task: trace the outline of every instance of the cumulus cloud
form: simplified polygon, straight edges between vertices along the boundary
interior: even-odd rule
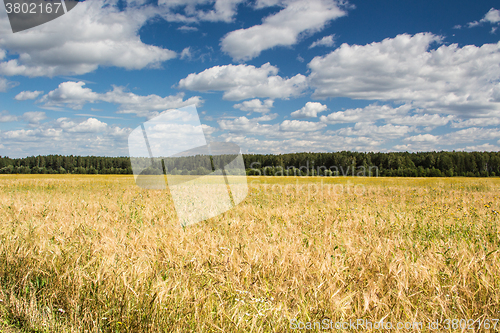
[[[286,1],[284,0],[256,0],[255,3],[254,7],[257,9],[261,9],[267,7],[281,6],[283,7],[285,5]]]
[[[183,32],[198,31],[198,27],[188,26],[184,25],[186,26],[182,26],[176,29]]]
[[[18,84],[17,82],[13,82],[9,81],[6,79],[2,77],[0,77],[0,92],[5,92],[9,89],[17,85]]]
[[[424,109],[416,108],[411,104],[403,104],[398,106],[382,105],[375,103],[365,107],[334,112],[328,115],[321,116],[319,122],[292,120],[285,120],[277,124],[265,124],[261,122],[273,119],[262,117],[254,118],[240,117],[233,119],[225,119],[218,122],[222,133],[219,138],[236,141],[251,152],[283,152],[292,147],[297,151],[312,151],[308,145],[319,151],[323,148],[329,151],[333,149],[362,150],[385,150],[384,145],[391,145],[394,140],[401,143],[392,146],[391,150],[414,151],[437,150],[460,144],[481,144],[485,141],[497,141],[500,137],[500,131],[496,128],[467,128],[463,130],[438,135],[429,133],[433,128],[449,125],[453,127],[464,126],[468,127],[476,123],[479,118],[463,119],[457,115],[426,113]],[[334,130],[328,130],[327,124],[349,124],[354,124]],[[276,144],[278,139],[284,145],[277,147],[272,147],[272,143]],[[318,111],[327,108],[323,105],[318,103]],[[300,109],[301,113],[308,114],[305,107]],[[327,140],[327,144],[321,140]]]
[[[325,124],[305,121],[293,120],[286,120],[279,124],[263,124],[260,122],[274,120],[277,115],[273,114],[254,118],[240,117],[233,119],[224,119],[217,121],[221,130],[229,132],[231,135],[262,136],[269,138],[282,138],[297,137],[297,133],[318,131],[326,126]],[[223,138],[227,136],[222,135]]]
[[[382,119],[388,121],[396,116],[404,116],[411,110],[412,106],[408,104],[405,104],[395,108],[389,105],[371,104],[363,108],[350,109],[334,112],[326,116],[321,116],[320,120],[328,124],[354,123],[359,122],[374,122]]]
[[[232,107],[239,109],[243,111],[251,112],[266,113],[270,111],[270,110],[273,106],[274,101],[272,99],[268,99],[263,102],[259,99],[252,99],[254,100],[245,101],[241,103],[236,104]]]
[[[244,116],[233,119],[223,119],[218,121],[219,126],[221,130],[228,131],[232,133],[243,134],[264,135],[268,135],[279,130],[279,125],[264,124],[260,124],[256,118],[250,119]]]
[[[74,74],[83,74],[94,71],[100,66],[115,66],[131,70],[157,66],[163,62],[176,57],[176,53],[170,50],[155,46],[145,44],[140,40],[139,31],[148,20],[157,15],[153,7],[145,6],[130,8],[120,11],[115,0],[96,0],[82,2],[66,15],[33,29],[13,34],[3,34],[0,38],[0,47],[8,50],[12,54],[18,54],[17,58],[6,61],[0,62],[0,74],[11,76],[20,75],[32,77]],[[5,31],[10,30],[8,19],[1,19],[0,30]]]
[[[275,136],[258,137],[254,137],[237,133],[232,133],[225,136],[226,140],[237,143],[242,148],[243,152],[248,152],[270,154],[268,153],[279,154],[297,152],[323,152],[349,150],[350,151],[371,151],[376,150],[382,142],[364,137],[344,137],[336,135],[328,135],[315,132],[286,132],[278,131]]]
[[[375,138],[382,139],[395,139],[403,137],[413,130],[408,126],[403,126],[388,124],[380,126],[374,124],[370,122],[358,122],[352,127],[348,127],[342,128],[332,133],[342,136],[358,136]]]
[[[467,146],[466,147],[464,150],[469,151],[483,151],[496,152],[500,151],[500,146],[494,145],[487,143],[481,145]]]
[[[43,93],[43,91],[23,91],[16,95],[14,98],[19,101],[29,100],[36,99],[39,95]]]
[[[12,115],[7,111],[6,112],[5,110],[0,112],[0,123],[5,122],[10,122],[17,121],[18,119],[16,116]]]
[[[439,140],[439,136],[437,136],[429,134],[418,134],[420,135],[412,136],[408,137],[404,139],[404,141],[411,142],[436,142]]]
[[[321,98],[336,97],[348,97],[356,99],[399,101],[412,102],[414,106],[425,109],[429,112],[438,113],[469,114],[487,114],[495,110],[500,110],[500,65],[500,43],[483,45],[479,47],[472,45],[461,47],[455,44],[446,45],[430,50],[430,46],[441,41],[441,37],[428,33],[420,33],[412,36],[404,34],[362,46],[344,44],[326,56],[315,57],[308,65],[311,70],[310,83],[315,90],[313,96]]]
[[[309,47],[309,49],[319,46],[331,47],[335,45],[335,41],[334,40],[335,36],[334,34],[332,35],[326,36],[312,43]]]
[[[454,145],[458,143],[472,143],[484,140],[495,140],[500,138],[500,129],[496,128],[491,128],[472,127],[445,134],[440,137],[440,141],[446,144],[450,145]]]
[[[295,120],[285,120],[280,124],[280,128],[282,131],[301,132],[305,132],[316,131],[326,127],[326,124],[322,123],[305,121]]]
[[[480,21],[476,21],[470,22],[466,25],[470,28],[481,25],[481,24],[485,23],[494,24],[498,24],[500,21],[500,10],[494,9],[496,8],[491,8]],[[497,29],[495,28],[494,28],[493,32]]]
[[[294,120],[286,120],[279,124],[262,124],[259,122],[274,120],[278,114],[273,114],[255,118],[240,117],[233,119],[223,119],[218,121],[220,129],[224,131],[227,131],[233,134],[255,135],[264,136],[270,138],[283,138],[297,136],[296,132],[311,132],[320,130],[327,126],[326,124],[308,121]]]
[[[257,121],[270,121],[276,119],[278,116],[277,112],[272,114],[267,114],[259,116],[261,117],[252,118],[252,120]]]
[[[443,150],[442,148],[438,149],[435,142],[411,142],[411,143],[403,144],[399,144],[392,147],[393,148],[388,151],[396,151],[415,152],[434,151],[439,150]]]
[[[81,109],[85,104],[89,103],[93,103],[99,100],[99,94],[95,93],[89,88],[84,88],[85,82],[80,81],[80,82],[67,81],[60,84],[56,89],[51,91],[47,94],[41,98],[41,102],[45,103],[46,106],[59,106],[66,105],[74,109]]]
[[[291,113],[292,118],[304,118],[317,117],[318,112],[319,113],[327,110],[327,106],[322,104],[318,102],[307,102],[305,106],[300,109],[295,111]]]
[[[463,120],[459,120],[452,123],[451,126],[453,128],[464,128],[468,127],[485,126],[496,126],[500,125],[500,114],[495,117],[475,118]]]
[[[462,119],[459,115],[433,114],[427,114],[424,109],[415,108],[410,104],[404,104],[394,108],[388,105],[371,104],[365,107],[334,112],[325,116],[321,116],[320,121],[330,124],[356,123],[359,122],[373,122],[382,121],[386,123],[397,125],[422,126],[426,130],[430,130],[436,127],[444,126],[449,124],[453,128],[462,128],[474,126],[493,126],[500,125],[500,113],[493,113],[488,117],[480,117],[474,118],[474,114],[466,119]]]
[[[79,123],[75,123],[74,121],[69,121],[63,118],[58,119],[61,125],[61,128],[65,129],[68,133],[93,133],[100,132],[107,128],[107,123],[102,122],[95,118],[89,118],[86,120]]]
[[[191,60],[192,58],[192,56],[191,47],[186,47],[188,48],[184,48],[181,53],[180,56],[181,59],[186,59]]]
[[[481,21],[484,22],[488,22],[493,24],[495,23],[499,23],[500,21],[500,10],[499,10],[492,8],[491,8]]]
[[[267,63],[258,68],[251,65],[231,65],[215,66],[197,74],[193,73],[180,80],[178,84],[179,88],[197,91],[224,91],[223,98],[227,100],[231,100],[235,101],[252,98],[288,98],[292,96],[298,96],[307,86],[306,77],[300,74],[298,74],[291,78],[283,78],[277,75],[278,68]]]
[[[218,22],[224,22],[228,23],[233,21],[236,14],[238,5],[244,2],[244,0],[191,0],[187,1],[179,0],[158,0],[158,13],[166,20],[172,22],[193,23],[197,23],[201,21]]]
[[[229,33],[221,40],[221,48],[235,60],[241,60],[245,61],[256,57],[263,51],[278,46],[290,46],[296,44],[302,34],[310,34],[322,30],[328,22],[342,16],[346,15],[346,11],[342,9],[337,1],[329,0],[297,0],[284,2],[285,8],[278,12],[263,19],[263,23],[246,29],[240,29]]]
[[[120,109],[117,113],[133,113],[140,116],[152,117],[165,110],[178,108],[195,104],[199,106],[202,102],[201,98],[197,96],[184,100],[184,93],[163,97],[154,94],[143,96],[128,92],[122,87],[114,86],[112,90],[105,93],[97,93],[88,88],[84,87],[85,83],[68,81],[62,83],[54,90],[43,96],[40,100],[44,105],[49,107],[66,106],[76,109],[81,109],[86,103],[106,102],[120,105]]]
[[[124,156],[128,154],[127,143],[126,139],[131,130],[130,128],[125,128],[113,125],[109,125],[94,118],[80,119],[72,119],[64,117],[56,120],[41,123],[36,126],[29,129],[20,129],[0,132],[0,140],[5,147],[4,151],[11,156],[15,155],[22,156],[37,154],[41,154],[88,155]]]
[[[402,141],[407,143],[394,146],[393,148],[397,150],[418,151],[440,150],[444,149],[465,150],[473,150],[477,151],[493,149],[495,146],[488,142],[486,143],[480,143],[489,140],[497,140],[500,136],[500,130],[496,129],[491,129],[476,127],[470,127],[470,128],[439,135],[421,134],[404,138]],[[466,148],[460,148],[461,144],[466,144]]]
[[[22,118],[30,124],[34,125],[35,124],[39,124],[41,121],[46,119],[47,118],[45,112],[41,112],[35,111],[33,112],[25,112],[22,117]]]
[[[5,92],[7,90],[8,86],[8,81],[4,78],[0,78],[0,92]]]
[[[386,120],[394,124],[405,125],[422,126],[433,127],[444,126],[456,118],[453,115],[443,116],[436,114],[416,114],[416,115],[400,117],[396,117]]]

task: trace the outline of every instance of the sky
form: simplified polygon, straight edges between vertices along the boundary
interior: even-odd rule
[[[24,31],[13,33],[4,6],[0,5],[0,156],[19,157],[53,154],[69,155],[128,156],[128,136],[136,128],[162,114],[193,105],[197,108],[205,135],[211,140],[237,143],[244,153],[274,154],[296,152],[375,151],[500,151],[500,4],[496,1],[448,1],[355,0],[349,1],[319,0],[86,0],[59,18]]]

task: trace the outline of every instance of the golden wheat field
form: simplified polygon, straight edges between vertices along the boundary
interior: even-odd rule
[[[0,178],[0,332],[290,332],[294,331],[425,332],[500,331],[500,220],[500,178],[447,178],[249,177],[249,193],[245,200],[233,209],[219,216],[185,228],[179,227],[171,198],[166,191],[140,189],[131,176],[9,175]]]

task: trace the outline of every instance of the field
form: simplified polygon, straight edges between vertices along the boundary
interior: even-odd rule
[[[312,328],[306,331],[318,331],[320,326],[329,323],[329,331],[336,331],[334,325],[359,320],[355,323],[374,326],[357,326],[358,332],[386,331],[390,322],[394,332],[500,331],[500,178],[357,178],[357,177],[249,177],[249,196],[237,207],[215,218],[184,228],[178,226],[172,200],[166,191],[137,188],[131,176],[46,176],[18,175],[0,176],[0,332],[288,332],[295,328]],[[375,329],[375,324],[383,319],[386,330]],[[354,331],[352,325],[344,329]],[[429,327],[431,322],[440,326]]]

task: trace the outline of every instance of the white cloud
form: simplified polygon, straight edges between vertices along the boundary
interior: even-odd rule
[[[37,124],[41,121],[46,119],[47,118],[45,112],[33,111],[35,112],[25,112],[22,117],[23,119],[31,124]]]
[[[176,29],[184,32],[194,31],[198,31],[198,28],[197,27],[189,26],[182,26]]]
[[[243,152],[270,154],[268,153],[279,154],[297,152],[323,152],[349,150],[350,151],[372,151],[377,149],[381,142],[364,137],[355,138],[351,137],[343,137],[335,135],[330,135],[318,134],[314,132],[278,132],[279,136],[258,138],[245,135],[241,135],[237,133],[227,135],[225,139],[236,143],[241,147]]]
[[[488,22],[493,24],[498,23],[500,22],[500,10],[499,10],[492,8],[491,8],[481,21],[484,22]]]
[[[388,124],[397,125],[406,125],[414,127],[419,126],[424,127],[424,131],[429,131],[436,127],[444,126],[455,121],[456,125],[462,122],[457,116],[451,115],[430,114],[424,113],[423,109],[416,109],[410,104],[404,104],[394,108],[389,105],[371,104],[365,107],[334,112],[326,116],[321,116],[320,121],[330,124],[357,123],[362,123],[382,121]]]
[[[125,91],[125,88],[114,86],[112,90],[102,94],[94,92],[89,88],[84,87],[85,83],[68,81],[62,83],[54,90],[43,96],[40,101],[44,103],[46,107],[68,106],[74,109],[81,109],[86,103],[105,102],[121,105],[118,113],[133,113],[139,116],[151,117],[156,115],[160,112],[169,109],[174,109],[195,104],[199,106],[202,102],[201,98],[197,96],[184,100],[184,93],[163,97],[153,94],[145,96],[137,95],[133,93]]]
[[[264,103],[259,99],[252,99],[254,100],[245,101],[241,103],[237,104],[236,104],[232,107],[239,109],[243,111],[251,112],[266,113],[270,111],[270,110],[273,106],[274,101],[272,99],[268,99],[264,101]]]
[[[439,140],[439,136],[437,136],[429,134],[419,134],[419,135],[408,137],[404,139],[404,141],[411,142],[436,142]]]
[[[8,82],[5,78],[1,78],[0,76],[0,92],[5,92],[7,90],[8,86]]]
[[[443,126],[447,124],[452,121],[455,117],[451,115],[445,116],[441,116],[437,114],[417,114],[412,116],[396,117],[392,118],[386,121],[395,124],[404,125],[423,126],[434,127]]]
[[[221,40],[221,48],[235,60],[248,60],[258,56],[264,50],[272,48],[276,46],[290,46],[296,44],[302,34],[310,34],[322,30],[328,22],[342,16],[346,15],[345,11],[341,9],[338,2],[331,0],[295,0],[284,3],[286,7],[279,12],[263,19],[263,23],[246,29],[240,29],[229,33]]]
[[[65,129],[67,132],[74,133],[74,132],[79,133],[94,133],[104,131],[107,127],[107,123],[102,122],[95,118],[89,118],[82,122],[76,124],[72,121],[60,120],[61,124],[61,128]]]
[[[432,151],[441,150],[437,148],[436,149],[436,144],[433,142],[411,142],[413,143],[395,145],[388,151],[400,151],[417,152]]]
[[[2,77],[0,77],[0,92],[5,92],[9,89],[17,85],[18,84],[17,82],[13,82],[9,81],[6,79]]]
[[[201,124],[203,131],[205,135],[210,136],[215,132],[217,131],[217,129],[208,125],[204,124]]]
[[[43,102],[48,106],[59,106],[66,105],[74,109],[81,109],[85,103],[93,103],[99,100],[99,94],[95,93],[89,88],[84,88],[85,83],[81,81],[77,82],[68,81],[60,84],[56,89],[51,91],[47,94],[41,98],[41,102]]]
[[[479,143],[486,140],[497,140],[500,136],[500,130],[496,129],[488,129],[475,127],[465,129],[440,135],[422,134],[417,135],[404,138],[403,141],[408,143],[394,146],[393,148],[397,150],[418,151],[422,151],[439,150],[445,147],[452,147],[456,150],[461,150],[458,145],[463,144],[468,144],[466,150],[494,150],[495,146],[490,143]]]
[[[334,34],[332,35],[326,36],[312,43],[309,47],[309,49],[319,46],[332,47],[335,45],[335,41],[334,40],[335,36]]]
[[[284,120],[280,125],[280,129],[283,131],[300,132],[304,132],[317,131],[327,126],[326,124],[322,123],[305,121],[295,120]]]
[[[9,112],[7,111],[1,111],[0,114],[0,123],[5,122],[11,122],[16,121],[18,120],[16,116],[9,114]]]
[[[290,78],[283,78],[277,75],[278,68],[267,63],[258,68],[251,65],[233,65],[215,66],[197,74],[193,73],[184,78],[179,81],[179,88],[200,91],[224,91],[223,98],[227,100],[231,100],[235,101],[252,98],[288,98],[292,96],[298,96],[307,86],[306,77],[300,74]]]
[[[261,124],[260,122],[274,119],[276,115],[263,115],[265,116],[254,118],[240,117],[233,119],[224,119],[218,121],[222,133],[218,138],[238,143],[244,152],[279,153],[303,151],[321,151],[344,150],[372,150],[383,142],[381,140],[365,137],[348,137],[332,133],[325,134],[320,132],[326,125],[321,123],[295,120],[286,120],[279,124]]]
[[[484,23],[496,24],[500,22],[500,10],[494,9],[496,8],[491,8],[480,21],[476,21],[470,22],[466,25],[470,28],[478,26]],[[494,33],[496,29],[497,28],[493,28],[492,33]]]
[[[286,1],[284,0],[256,0],[255,3],[255,8],[257,9],[261,9],[266,7],[283,6],[285,6],[284,5]]]
[[[244,0],[159,0],[158,2],[159,8],[157,9],[159,14],[166,20],[172,22],[197,23],[201,21],[218,22],[224,22],[228,23],[233,21],[236,14],[238,5],[244,2]]]
[[[448,145],[455,145],[458,143],[472,143],[484,140],[495,140],[500,138],[500,129],[495,128],[489,129],[482,128],[478,127],[471,127],[469,128],[445,134],[440,137],[441,142]]]
[[[262,122],[274,119],[276,117],[261,117],[248,119],[247,117],[220,120],[219,125],[222,133],[219,138],[232,141],[237,143],[248,152],[279,153],[294,151],[322,151],[343,150],[366,151],[429,151],[455,148],[461,144],[467,144],[469,148],[474,146],[481,147],[486,141],[490,146],[500,139],[500,130],[496,128],[468,128],[458,131],[441,134],[432,134],[428,132],[434,128],[451,124],[472,125],[473,123],[453,115],[431,114],[426,113],[421,109],[416,109],[410,104],[405,104],[395,107],[388,105],[371,104],[364,108],[352,109],[335,112],[327,116],[322,116],[320,122],[285,120],[277,124],[262,124]],[[327,124],[338,124],[341,123],[353,123],[353,125],[334,130],[327,130]]]
[[[124,156],[128,155],[127,141],[127,137],[131,130],[130,128],[124,128],[112,125],[111,126],[94,118],[80,119],[60,118],[56,120],[42,123],[30,129],[23,129],[0,132],[0,140],[5,147],[5,154],[11,156],[24,156],[38,154],[89,155]]]
[[[29,100],[36,99],[39,95],[43,93],[43,91],[23,91],[16,95],[14,98],[19,101]]]
[[[145,6],[118,11],[115,1],[95,0],[82,2],[67,14],[34,29],[28,30],[14,34],[3,34],[0,38],[0,47],[7,49],[11,54],[18,54],[18,58],[0,62],[0,74],[6,75],[43,76],[50,76],[72,74],[82,74],[94,71],[100,66],[114,66],[129,69],[140,69],[153,66],[158,66],[163,62],[177,56],[175,52],[155,46],[145,44],[140,40],[139,31],[148,20],[157,14],[152,6]],[[2,18],[0,25],[0,30],[6,31],[10,30],[8,20]]]
[[[478,118],[474,118],[465,120],[461,120],[453,122],[450,127],[457,128],[461,128],[479,126],[496,126],[500,125],[500,115],[494,117]]]
[[[186,59],[191,60],[192,58],[191,47],[187,47],[183,49],[180,55],[181,60],[182,59]]]
[[[266,114],[259,117],[253,118],[252,119],[252,120],[257,121],[270,121],[276,119],[278,116],[277,112],[272,114]]]
[[[255,119],[249,119],[243,116],[232,120],[224,119],[218,121],[219,126],[221,130],[228,131],[232,133],[246,134],[261,135],[268,135],[271,133],[279,131],[279,125],[261,124]]]
[[[317,117],[318,112],[319,113],[327,110],[327,106],[322,104],[318,102],[307,102],[305,106],[300,109],[295,111],[291,113],[292,118],[302,118]]]
[[[465,150],[470,151],[483,151],[496,152],[500,151],[500,146],[493,145],[488,143],[487,143],[480,145],[468,146],[467,145]]]
[[[244,2],[244,0],[217,0],[215,2],[214,9],[200,13],[199,16],[200,20],[214,22],[219,21],[228,22],[232,22],[235,15],[236,15],[236,11],[237,7],[240,3]]]
[[[320,120],[328,124],[352,123],[363,122],[373,122],[377,120],[384,120],[388,121],[396,116],[406,115],[411,110],[412,106],[408,104],[404,104],[396,108],[394,108],[388,105],[371,104],[363,108],[350,109],[334,112],[326,116],[321,116]]]
[[[368,122],[358,122],[352,127],[345,127],[333,132],[331,132],[340,136],[359,136],[380,139],[384,140],[389,139],[395,139],[403,137],[413,130],[408,126],[401,126],[389,124],[378,126],[372,123]]]
[[[476,114],[487,114],[494,110],[500,110],[500,66],[500,44],[486,44],[479,47],[468,45],[460,48],[455,44],[441,46],[434,50],[429,50],[431,43],[440,42],[441,37],[428,33],[421,33],[411,36],[406,34],[361,46],[344,44],[326,56],[316,57],[308,64],[312,72],[309,77],[311,86],[315,88],[314,96],[322,98],[333,97],[347,97],[358,99],[402,101],[411,101],[414,106],[433,113]]]

